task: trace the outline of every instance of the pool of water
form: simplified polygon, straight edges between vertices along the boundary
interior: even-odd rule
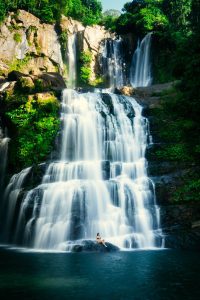
[[[112,253],[82,253],[84,254],[26,252],[10,250],[4,248],[0,248],[0,299],[22,299],[29,300],[33,299],[50,300],[59,299],[78,300],[101,299],[105,300],[120,299],[143,300],[200,299],[200,264],[199,253],[195,252],[174,251],[170,250],[154,251],[140,251]]]

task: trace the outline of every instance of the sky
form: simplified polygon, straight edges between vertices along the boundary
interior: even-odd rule
[[[103,11],[110,9],[114,9],[121,10],[123,8],[124,4],[130,1],[131,0],[101,0],[103,7]]]

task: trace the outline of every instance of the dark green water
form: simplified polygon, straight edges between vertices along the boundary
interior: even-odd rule
[[[23,299],[27,300],[34,299],[60,299],[79,299],[83,300],[96,299],[122,299],[126,300],[131,299],[135,300],[182,299],[200,299],[200,260],[199,253],[195,252],[187,252],[164,250],[166,251],[146,251],[124,252],[109,254],[100,253],[90,254],[41,253],[26,253],[7,250],[0,248],[0,299]]]

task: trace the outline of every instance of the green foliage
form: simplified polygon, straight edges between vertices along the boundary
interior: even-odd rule
[[[39,0],[41,1],[33,0],[17,0],[13,1],[7,0],[0,0],[0,22],[3,21],[8,11],[15,11],[18,9],[22,9],[26,10],[40,18],[44,22],[51,23],[55,22],[59,20],[62,14],[67,15],[65,16],[70,16],[81,21],[86,25],[90,25],[98,23],[101,17],[102,7],[100,1],[96,0]]]
[[[176,190],[173,199],[174,202],[182,203],[187,202],[199,202],[200,196],[200,179],[196,177],[196,176],[193,172],[190,177],[185,178],[184,184]]]
[[[68,32],[63,31],[65,32],[63,32],[59,35],[59,39],[61,46],[62,56],[64,60],[66,59],[67,43],[68,38],[67,33]]]
[[[0,25],[1,23],[4,19],[6,15],[7,12],[5,2],[6,1],[0,0]]]
[[[95,86],[93,87],[99,86],[99,87],[103,86],[104,82],[104,79],[100,76],[97,75],[99,74],[95,74],[96,79],[91,79],[92,73],[91,67],[92,59],[92,53],[88,50],[89,51],[81,52],[79,59],[79,68],[80,78],[79,76],[80,84],[82,84],[88,86]]]
[[[92,55],[90,51],[86,51],[88,52],[82,52],[80,56],[80,81],[84,84],[90,84],[91,70]]]
[[[31,59],[32,59],[31,54],[30,56],[29,54],[25,56],[24,59],[16,59],[11,62],[9,66],[9,72],[14,71],[12,70],[23,72],[23,70]]]
[[[58,116],[59,104],[56,98],[52,95],[51,97],[43,99],[31,97],[32,98],[26,99],[26,103],[19,106],[18,108],[10,110],[7,115],[10,121],[16,129],[15,138],[14,136],[13,141],[11,144],[11,163],[15,164],[15,168],[19,168],[20,169],[33,164],[37,164],[44,160],[50,152],[52,148],[53,142],[58,131],[60,123]]]
[[[152,31],[159,28],[163,28],[167,26],[168,24],[168,20],[161,10],[161,9],[155,6],[148,6],[140,10],[137,22],[136,24],[140,25],[147,31]]]
[[[167,17],[162,9],[162,0],[143,0],[145,1],[137,0],[133,1],[125,4],[124,9],[124,13],[118,18],[117,22],[117,31],[120,33],[134,31],[139,34],[143,34],[147,32],[152,31],[162,30],[167,27],[169,22]]]
[[[18,42],[16,43],[21,43],[22,42],[22,38],[21,34],[16,32],[16,34],[15,32],[13,37],[14,41]]]

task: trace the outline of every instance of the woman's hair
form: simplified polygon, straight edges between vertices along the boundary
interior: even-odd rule
[[[99,233],[96,234],[99,235]]]

